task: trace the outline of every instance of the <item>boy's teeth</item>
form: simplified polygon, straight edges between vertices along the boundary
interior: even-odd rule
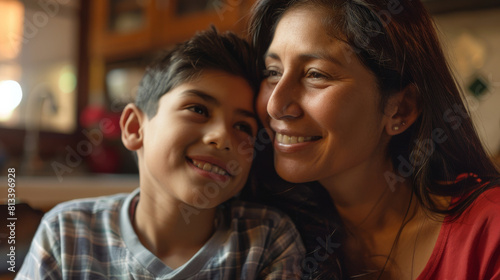
[[[192,161],[194,165],[201,169],[205,171],[208,171],[216,174],[223,175],[228,175],[228,173],[226,171],[219,167],[215,165],[210,164],[210,163],[198,161],[193,159]]]
[[[278,143],[287,144],[295,144],[300,143],[307,142],[312,140],[312,137],[308,136],[309,137],[301,136],[291,136],[285,135],[278,133],[276,133],[276,139]]]
[[[211,171],[212,167],[212,165],[208,163],[206,163],[204,164],[202,169],[206,171]]]

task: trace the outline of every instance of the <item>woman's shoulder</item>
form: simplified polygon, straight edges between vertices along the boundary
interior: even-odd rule
[[[422,273],[418,279],[494,279],[493,275],[499,275],[500,267],[500,260],[497,255],[500,249],[500,215],[498,215],[500,209],[500,186],[494,186],[481,193],[457,219],[451,222],[443,224],[436,246],[426,268]],[[475,261],[470,261],[472,256]]]
[[[483,234],[490,231],[496,231],[500,230],[500,214],[500,185],[495,185],[480,193],[472,202],[459,216],[454,223],[458,223],[462,227],[471,227],[477,229],[481,228],[476,234]],[[500,241],[500,234],[499,239]]]
[[[489,215],[496,217],[500,221],[500,215],[496,215],[500,209],[500,185],[494,185],[483,192],[477,197],[471,205],[469,211],[472,211]]]

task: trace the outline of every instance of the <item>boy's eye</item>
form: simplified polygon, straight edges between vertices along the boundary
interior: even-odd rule
[[[251,125],[247,123],[237,123],[236,125],[235,123],[235,128],[244,132],[250,135],[251,136],[253,136],[253,129]]]
[[[206,107],[201,105],[194,105],[187,108],[187,109],[193,112],[204,116],[208,116],[208,111]]]

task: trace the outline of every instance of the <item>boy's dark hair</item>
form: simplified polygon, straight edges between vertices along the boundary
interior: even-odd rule
[[[198,33],[188,40],[182,43],[178,44],[164,55],[151,64],[147,69],[138,89],[135,104],[150,118],[156,114],[160,97],[181,84],[187,82],[194,80],[199,77],[204,70],[220,70],[243,78],[248,81],[255,94],[258,90],[259,82],[259,73],[256,66],[257,60],[253,50],[247,42],[231,32],[219,33],[213,26],[207,30]]]

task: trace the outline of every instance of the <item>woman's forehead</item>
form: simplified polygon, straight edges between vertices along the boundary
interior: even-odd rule
[[[335,37],[330,36],[325,27],[320,15],[322,12],[318,9],[310,9],[306,8],[302,9],[297,8],[286,12],[277,24],[273,38],[264,58],[268,57],[278,59],[280,55],[286,52],[291,53],[298,53],[300,59],[325,59],[338,64],[342,64],[349,63],[353,58],[354,53],[351,47],[342,40]]]

